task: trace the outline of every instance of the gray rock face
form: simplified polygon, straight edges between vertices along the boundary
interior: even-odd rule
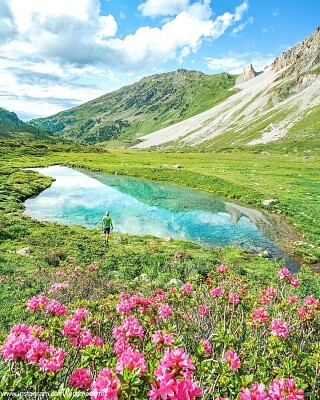
[[[236,80],[236,85],[243,83],[253,78],[259,74],[254,70],[254,69],[251,63],[248,63],[245,67],[242,74],[239,75]]]
[[[276,72],[284,68],[288,68],[285,72],[285,76],[288,76],[294,72],[310,71],[315,66],[319,64],[320,60],[320,26],[315,31],[304,40],[288,50],[282,53],[271,65],[272,69]]]

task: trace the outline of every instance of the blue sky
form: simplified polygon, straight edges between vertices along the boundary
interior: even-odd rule
[[[209,75],[224,71],[240,73],[247,61],[251,62],[256,70],[261,70],[285,50],[302,40],[314,31],[320,23],[320,0],[293,0],[136,0],[0,0],[0,106],[15,112],[24,120],[41,116],[47,116],[72,107],[150,75],[175,70],[179,68],[200,70]]]

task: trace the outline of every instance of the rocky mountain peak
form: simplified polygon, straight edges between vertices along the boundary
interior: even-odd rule
[[[237,79],[236,80],[236,85],[243,83],[253,78],[259,74],[254,70],[254,69],[251,63],[247,63],[243,70],[242,74],[238,75]]]
[[[282,53],[271,65],[272,70],[276,72],[284,68],[287,68],[283,76],[288,76],[295,72],[308,72],[315,66],[320,63],[320,26],[315,31],[304,40],[293,47]]]

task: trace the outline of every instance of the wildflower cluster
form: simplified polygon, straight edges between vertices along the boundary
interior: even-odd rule
[[[72,265],[75,276],[70,275],[67,282],[64,272],[56,274],[61,281],[51,283],[48,287],[48,292],[31,297],[26,303],[26,312],[33,323],[29,326],[22,324],[14,325],[2,345],[0,371],[3,376],[12,376],[16,378],[0,381],[0,390],[49,390],[57,387],[69,389],[95,400],[108,399],[193,400],[198,398],[221,400],[299,400],[320,397],[319,374],[320,347],[319,342],[320,316],[320,301],[313,294],[300,299],[295,292],[300,282],[286,269],[280,269],[277,279],[267,286],[259,284],[251,285],[225,265],[219,265],[205,281],[186,283],[155,290],[147,285],[139,291],[122,290],[117,293],[113,282],[107,283],[105,297],[98,300],[81,300],[74,304],[70,300],[70,290],[74,290],[74,278],[78,286],[80,278]],[[92,264],[86,270],[91,274],[99,274],[98,264]],[[115,293],[109,294],[112,286]]]

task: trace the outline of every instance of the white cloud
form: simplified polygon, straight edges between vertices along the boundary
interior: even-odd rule
[[[280,17],[281,15],[280,10],[279,9],[276,9],[272,10],[272,16],[275,17]]]
[[[10,59],[28,60],[43,59],[57,61],[60,65],[75,64],[82,66],[97,64],[105,65],[125,70],[139,68],[143,66],[185,57],[189,53],[197,50],[203,38],[216,38],[223,34],[226,29],[241,19],[248,8],[247,0],[238,6],[233,13],[228,12],[214,19],[210,18],[212,13],[209,0],[203,0],[189,5],[189,1],[162,1],[150,0],[140,5],[145,7],[159,6],[175,8],[176,12],[182,8],[186,9],[180,12],[171,20],[158,27],[145,26],[138,28],[136,32],[121,39],[116,37],[112,38],[117,32],[117,23],[112,15],[100,15],[100,3],[96,0],[55,0],[29,0],[25,2],[18,0],[6,0],[10,7],[17,29],[15,39],[8,42],[1,47],[2,55]]]
[[[267,26],[263,26],[262,28],[262,32],[265,33],[266,33],[273,29],[273,26],[271,25]]]
[[[111,15],[107,15],[109,16],[103,16],[99,17],[100,29],[97,34],[97,37],[99,41],[106,37],[111,37],[115,35],[117,31],[117,24],[113,16]]]
[[[0,22],[5,29],[0,30],[0,49],[1,53],[0,66],[1,79],[0,86],[1,106],[5,107],[17,104],[16,111],[31,112],[35,108],[39,114],[47,115],[89,100],[106,92],[101,86],[101,82],[115,82],[121,71],[141,74],[148,68],[161,67],[164,63],[175,60],[181,62],[192,53],[197,52],[204,38],[215,39],[222,35],[226,30],[242,19],[248,8],[248,2],[244,1],[235,10],[213,18],[209,0],[200,0],[192,3],[188,0],[148,0],[141,4],[139,9],[144,15],[155,16],[171,16],[170,20],[162,21],[157,27],[143,26],[123,38],[117,37],[117,23],[113,15],[102,15],[100,0],[0,0]],[[28,98],[29,105],[25,105]],[[101,89],[97,89],[97,83]]]
[[[272,63],[274,59],[274,55],[271,54],[263,55],[259,53],[244,53],[240,54],[232,54],[218,58],[206,58],[208,68],[215,72],[228,72],[232,74],[241,74],[245,66],[249,62],[253,64],[255,71],[261,71],[268,65]]]
[[[143,16],[157,17],[158,16],[170,16],[175,15],[183,11],[187,8],[189,4],[189,0],[147,0],[146,2],[142,3],[138,6],[138,10],[140,11]]]
[[[241,20],[244,14],[245,14],[249,7],[249,4],[247,0],[245,0],[242,4],[236,7],[234,15],[235,21],[237,21]]]
[[[254,18],[253,17],[249,17],[245,22],[240,24],[232,30],[232,35],[235,36],[237,35],[237,33],[241,32],[246,26],[253,23],[254,22]]]

